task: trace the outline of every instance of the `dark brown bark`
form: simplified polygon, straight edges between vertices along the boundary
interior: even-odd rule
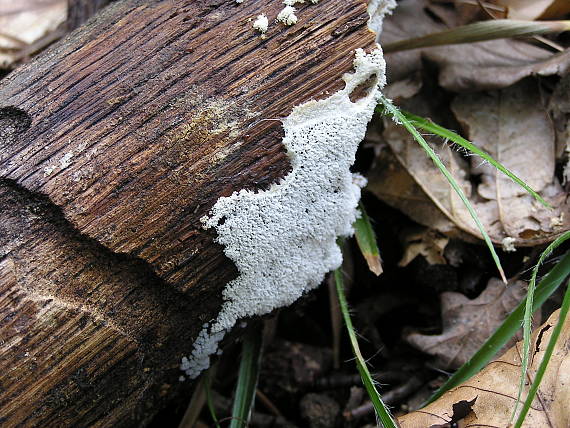
[[[190,385],[178,382],[180,358],[190,352],[193,339],[204,322],[217,315],[222,287],[237,274],[234,266],[213,241],[214,233],[202,230],[200,220],[218,199],[242,188],[264,188],[290,169],[281,143],[282,127],[278,119],[286,116],[295,105],[312,98],[321,98],[343,86],[340,76],[351,70],[354,48],[373,49],[375,36],[366,29],[367,15],[364,0],[328,0],[316,5],[299,5],[299,22],[290,28],[272,22],[265,40],[252,30],[250,19],[263,12],[273,19],[284,5],[275,0],[246,0],[241,6],[229,0],[150,1],[124,0],[111,5],[87,25],[0,82],[0,415],[4,426],[141,426],[163,403]]]
[[[79,27],[104,7],[113,0],[68,0],[68,15],[66,23],[67,30],[70,31]]]

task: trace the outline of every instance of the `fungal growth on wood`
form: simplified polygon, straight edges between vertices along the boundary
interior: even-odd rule
[[[0,322],[0,336],[9,338],[0,350],[0,413],[6,426],[86,426],[144,427],[164,405],[187,395],[192,382],[178,382],[197,375],[219,351],[221,340],[237,320],[289,304],[320,283],[325,273],[341,264],[335,238],[350,233],[362,182],[349,172],[384,79],[382,56],[367,25],[366,0],[289,1],[277,0],[211,0],[166,2],[162,0],[116,0],[91,21],[0,81],[0,294],[12,315]],[[289,27],[275,19],[286,6],[297,8],[298,23]],[[42,376],[27,376],[30,366]],[[36,304],[38,294],[49,299]]]
[[[267,16],[264,14],[259,14],[253,24],[253,28],[264,34],[268,29],[269,22]]]
[[[350,170],[358,145],[362,140],[378,99],[379,90],[384,84],[384,61],[380,48],[369,54],[358,48],[354,62],[354,73],[343,76],[346,87],[324,100],[307,102],[294,108],[291,114],[282,121],[285,134],[283,141],[291,161],[292,170],[281,182],[273,184],[268,190],[256,192],[243,190],[218,200],[208,216],[202,219],[205,228],[216,228],[217,241],[224,246],[224,252],[237,266],[240,275],[223,290],[224,303],[220,312],[214,321],[204,326],[195,342],[191,356],[182,360],[181,368],[190,378],[194,378],[209,365],[210,356],[218,351],[218,345],[225,333],[233,327],[238,319],[250,316],[266,314],[279,307],[291,304],[305,292],[318,286],[326,273],[339,267],[343,259],[335,239],[353,234],[352,225],[356,218],[362,180],[355,180]],[[351,93],[372,77],[373,81],[368,95],[353,103],[350,98]]]
[[[294,7],[290,6],[285,6],[279,13],[277,16],[277,20],[287,25],[293,25],[297,22],[298,18],[295,14],[296,10]]]

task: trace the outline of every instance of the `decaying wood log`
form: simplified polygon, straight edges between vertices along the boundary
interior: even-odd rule
[[[66,23],[67,30],[70,31],[77,28],[85,22],[108,4],[111,0],[67,0],[68,7],[68,11]]]
[[[310,99],[320,99],[344,86],[340,76],[352,69],[355,48],[374,49],[374,34],[367,29],[368,16],[364,0],[332,0],[298,5],[299,23],[289,26],[272,22],[264,39],[252,29],[252,18],[262,12],[273,18],[284,5],[275,0],[248,0],[241,5],[229,0],[146,1],[124,0],[112,4],[87,25],[0,82],[0,419],[5,426],[143,426],[167,400],[191,386],[179,381],[181,356],[187,355],[202,324],[216,315],[221,303],[221,289],[237,272],[214,241],[214,232],[202,230],[200,220],[219,198],[242,188],[262,189],[286,174],[290,167],[281,142],[283,128],[277,118],[286,117],[294,106]]]

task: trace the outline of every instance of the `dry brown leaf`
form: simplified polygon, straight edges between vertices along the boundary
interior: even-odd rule
[[[449,238],[439,233],[432,229],[426,228],[408,230],[403,238],[405,249],[404,254],[398,264],[400,266],[406,266],[414,260],[418,255],[422,255],[430,265],[441,264],[448,264],[443,255],[445,248],[449,241]]]
[[[471,174],[480,175],[482,183],[477,186],[478,195],[487,206],[494,205],[491,209],[498,214],[497,218],[502,226],[507,237],[516,239],[517,244],[541,243],[549,241],[569,227],[568,218],[569,207],[565,204],[567,196],[555,176],[555,143],[552,123],[541,103],[537,82],[527,80],[501,91],[461,95],[452,102],[452,109],[466,131],[468,138],[513,172],[551,203],[554,209],[550,210],[541,205],[523,189],[489,164],[482,164],[480,158],[472,157]]]
[[[419,223],[455,237],[461,236],[460,231],[479,236],[471,217],[461,201],[448,182],[419,145],[415,142],[406,129],[388,120],[385,120],[384,138],[400,163],[414,179],[415,184],[411,186],[405,175],[401,175],[399,183],[400,187],[396,189],[396,184],[390,173],[397,173],[397,165],[388,170],[381,170],[382,165],[377,164],[369,174],[368,189],[389,204],[397,202],[393,205]],[[435,149],[439,156],[467,195],[472,194],[468,165],[460,155],[439,139],[425,136]],[[498,215],[491,207],[483,206],[476,210],[490,236],[495,242],[500,243],[504,237],[504,232],[497,221]],[[436,111],[427,105],[427,99],[420,94],[408,101],[415,107],[415,112],[426,117],[434,117],[429,112]],[[432,200],[432,206],[422,198],[418,188]],[[437,211],[453,223],[453,225],[441,218]],[[385,199],[386,192],[393,192],[392,197]],[[433,119],[437,122],[437,116]]]
[[[422,56],[437,64],[439,68],[439,84],[446,89],[456,92],[469,92],[503,88],[511,85],[528,76],[541,75],[539,76],[560,75],[567,73],[570,68],[570,51],[567,50],[554,55],[549,51],[525,42],[509,39],[503,39],[462,45],[455,45],[426,49]]]
[[[554,55],[548,50],[520,40],[503,39],[484,42],[427,48],[386,54],[388,87],[398,81],[410,78],[422,68],[422,57],[435,64],[439,67],[439,85],[454,92],[467,92],[503,88],[509,86],[530,75],[564,75],[570,68],[570,51],[565,51]],[[426,2],[417,0],[405,0],[400,2],[393,15],[385,20],[380,41],[384,44],[441,31],[448,27],[434,20],[426,11]],[[446,22],[450,23],[454,21],[450,17]]]
[[[473,241],[472,235],[462,232],[433,202],[428,195],[398,160],[390,150],[384,150],[377,156],[373,169],[369,172],[367,189],[379,198],[391,206],[403,212],[416,222],[430,227],[451,237]]]
[[[500,174],[496,175],[493,167],[481,163],[481,158],[471,156],[471,165],[441,140],[428,135],[425,136],[467,195],[493,242],[511,249],[518,246],[530,246],[550,241],[569,227],[570,220],[567,196],[554,175],[554,147],[552,123],[541,106],[537,88],[524,81],[512,87],[493,93],[460,96],[454,105],[460,119],[469,130],[469,137],[484,148],[537,190],[556,209],[548,210]],[[453,237],[460,237],[466,232],[476,237],[481,237],[468,212],[445,178],[404,128],[385,119],[384,139],[407,172],[400,171],[397,164],[384,154],[370,172],[368,189],[385,202],[401,210],[415,221]],[[430,118],[439,123],[445,112],[429,92],[423,90],[419,94],[406,102],[403,108],[414,109],[414,113]],[[433,200],[432,207],[426,198]],[[483,182],[477,184],[480,175]]]
[[[8,66],[21,56],[21,52],[53,31],[67,20],[67,0],[21,0],[12,2],[0,2],[0,68]]]
[[[399,418],[400,428],[424,428],[445,423],[453,413],[453,405],[462,401],[469,402],[476,399],[471,412],[464,418],[459,426],[472,427],[477,426],[504,427],[508,425],[518,391],[520,372],[522,342],[519,342],[504,354],[490,363],[476,376],[445,394],[437,401],[422,409]],[[557,428],[566,428],[570,426],[570,346],[570,317],[565,320],[564,326],[550,361],[543,380],[523,427],[530,428],[548,427]],[[534,331],[531,348],[533,352],[529,373],[529,381],[525,387],[523,399],[526,395],[544,355],[545,350],[553,329],[557,322],[559,311],[556,311],[542,326]]]
[[[565,14],[570,12],[570,2],[567,0],[497,0],[496,4],[506,7],[508,12],[507,17],[511,19],[525,20],[548,19],[557,17],[561,17]]]
[[[380,43],[384,44],[445,30],[446,26],[433,20],[430,15],[426,12],[425,8],[427,5],[427,0],[404,0],[399,3],[392,15],[386,17],[383,23],[383,29],[380,39]],[[417,49],[415,50],[397,52],[385,54],[385,59],[387,63],[387,79],[388,85],[404,79],[409,78],[422,69],[421,58],[421,54],[422,50]]]
[[[486,288],[477,298],[472,300],[457,292],[447,292],[440,294],[443,332],[437,335],[425,335],[415,332],[406,335],[405,340],[413,346],[424,352],[437,357],[437,366],[445,370],[458,368],[470,358],[496,329],[525,296],[526,290],[526,284],[520,280],[506,286],[501,280],[493,278],[489,281]]]
[[[18,14],[24,12],[37,10],[52,6],[57,3],[61,3],[61,0],[16,0],[18,1],[10,0],[0,0],[0,16]]]

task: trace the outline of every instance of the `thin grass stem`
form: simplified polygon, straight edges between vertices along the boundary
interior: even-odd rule
[[[466,208],[476,225],[490,252],[501,277],[503,282],[507,282],[501,263],[490,238],[473,207],[465,194],[459,185],[431,147],[404,114],[397,109],[388,99],[381,95],[380,100],[384,107],[386,112],[392,117],[395,122],[404,126],[425,151],[448,181],[450,185],[457,194]]]
[[[213,377],[215,377],[216,369],[217,366],[215,365],[205,373],[205,382],[204,386],[206,394],[206,401],[209,412],[212,419],[216,428],[220,428],[219,421],[215,409],[212,398],[211,389],[211,382]]]
[[[569,280],[565,293],[559,315],[558,321],[552,332],[551,336],[538,369],[520,413],[515,423],[513,428],[520,428],[522,425],[537,393],[553,353],[554,349],[564,325],[570,308],[570,282]]]
[[[551,254],[553,250],[557,248],[564,242],[570,238],[570,231],[567,231],[550,244],[541,254],[536,264],[533,269],[527,294],[523,325],[523,353],[521,365],[521,376],[519,384],[519,388],[516,403],[511,418],[511,423],[515,416],[521,397],[528,370],[532,326],[533,302],[536,285],[536,280],[539,268],[547,257]]]
[[[439,398],[446,392],[453,388],[458,386],[480,371],[496,354],[516,333],[520,328],[523,320],[527,302],[526,297],[517,307],[503,322],[471,358],[452,375],[427,401],[424,406],[433,402]],[[536,288],[532,305],[532,311],[534,312],[545,302],[548,297],[552,295],[570,274],[570,250],[561,259],[548,273],[540,282]]]
[[[232,411],[232,416],[230,424],[230,428],[244,428],[248,426],[255,398],[255,393],[257,385],[261,355],[262,345],[262,333],[260,329],[256,328],[252,328],[243,336],[242,354],[239,369]]]
[[[397,428],[397,425],[390,413],[388,409],[383,402],[376,388],[375,383],[371,376],[360,350],[354,328],[352,324],[344,291],[344,283],[342,273],[340,268],[334,271],[335,282],[339,304],[344,320],[355,357],[355,361],[363,383],[366,390],[374,406],[377,417],[384,428]]]
[[[496,39],[526,36],[533,36],[551,33],[557,33],[570,30],[570,21],[566,20],[560,21],[528,21],[505,19],[497,19],[495,20],[478,22],[423,36],[385,44],[383,46],[384,53],[387,53],[427,47],[446,45],[471,43]]]

